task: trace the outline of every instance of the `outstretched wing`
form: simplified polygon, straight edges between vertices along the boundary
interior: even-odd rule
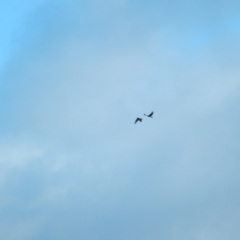
[[[141,118],[137,118],[135,121],[135,125],[138,121],[142,122],[142,119]]]
[[[155,112],[151,112],[149,115],[149,117],[152,117],[154,113]]]

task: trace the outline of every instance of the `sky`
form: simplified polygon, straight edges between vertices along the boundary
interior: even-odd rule
[[[159,0],[139,1],[133,0],[48,0],[0,1],[0,197],[0,240],[73,240],[77,239],[92,240],[238,240],[240,236],[240,174],[240,152],[239,148],[240,136],[240,2],[233,0],[210,1],[202,0]],[[134,124],[136,117],[144,118],[141,123]],[[155,111],[152,119],[146,117],[151,111]]]

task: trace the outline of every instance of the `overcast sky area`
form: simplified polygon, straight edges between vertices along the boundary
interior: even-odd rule
[[[0,240],[7,240],[220,240],[240,240],[240,235],[240,77],[240,2],[236,0],[93,0],[11,0],[0,2],[0,213]],[[136,117],[142,117],[144,122],[134,124]],[[154,115],[152,119],[144,116],[152,111]]]

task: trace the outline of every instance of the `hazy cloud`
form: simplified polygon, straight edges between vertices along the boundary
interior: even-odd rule
[[[10,60],[6,60],[2,73],[1,93],[0,146],[0,189],[2,197],[0,201],[0,228],[3,239],[90,239],[129,239],[152,240],[159,239],[234,240],[239,238],[239,154],[239,104],[240,72],[238,68],[239,34],[236,1],[223,2],[153,1],[146,3],[139,1],[67,1],[43,3],[25,16],[24,26],[21,30],[19,48]],[[152,111],[156,112],[153,119],[144,118],[142,123],[134,125],[134,119]]]

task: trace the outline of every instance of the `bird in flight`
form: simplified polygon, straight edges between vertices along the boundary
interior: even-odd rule
[[[142,122],[142,118],[138,118],[135,120],[135,125],[138,121]]]
[[[152,115],[153,117],[154,112],[152,111],[149,115],[143,114],[148,117],[153,118]]]

